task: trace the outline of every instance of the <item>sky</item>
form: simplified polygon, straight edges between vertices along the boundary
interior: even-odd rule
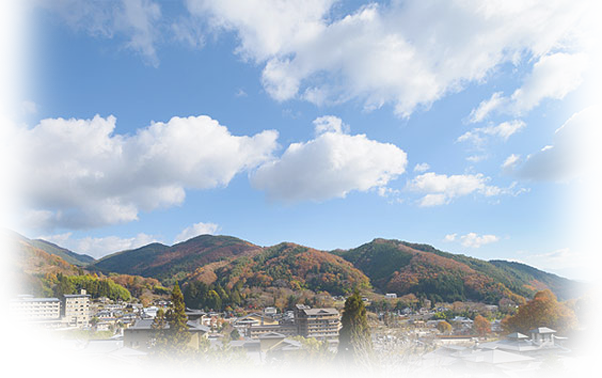
[[[95,258],[157,241],[170,245],[201,234],[232,235],[266,247],[286,240],[323,250],[355,247],[380,237],[430,244],[441,250],[482,258],[518,261],[573,279],[594,279],[600,218],[600,78],[599,29],[594,2],[583,0],[526,1],[338,1],[334,0],[172,1],[137,0],[91,1],[62,0],[53,2],[26,2],[12,9],[22,17],[10,19],[16,39],[6,38],[3,44],[14,52],[1,71],[13,90],[3,90],[3,135],[4,225],[30,238],[41,238]]]

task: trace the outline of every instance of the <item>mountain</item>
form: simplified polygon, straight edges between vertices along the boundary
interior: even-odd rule
[[[245,286],[270,287],[268,286],[284,287],[297,290],[304,288],[314,291],[327,291],[333,295],[350,294],[355,287],[362,289],[370,289],[370,283],[369,278],[350,263],[342,258],[330,253],[291,243],[283,243],[267,248],[253,256],[238,258],[220,267],[214,271],[216,279],[224,286],[236,284],[241,281]]]
[[[201,235],[170,247],[159,243],[155,243],[133,250],[124,251],[109,255],[97,261],[92,266],[102,271],[144,276],[157,278],[161,280],[170,279],[182,272],[190,273],[201,267],[214,262],[232,259],[236,257],[245,256],[261,251],[262,248],[243,240],[234,237],[226,236]]]
[[[418,295],[424,295],[436,301],[470,300],[497,303],[501,298],[520,299],[520,297],[532,297],[536,291],[549,288],[562,300],[574,296],[577,283],[536,269],[522,264],[499,261],[486,261],[466,256],[440,251],[429,245],[411,243],[395,240],[376,239],[355,249],[332,251],[350,262],[368,276],[375,288],[383,292],[394,292],[400,295],[411,293]]]
[[[51,255],[57,256],[66,262],[73,265],[83,267],[88,265],[95,261],[95,259],[88,255],[76,253],[52,243],[41,239],[31,239],[12,231],[4,230],[4,236],[8,242],[17,242],[45,252]]]
[[[334,295],[348,293],[356,287],[383,293],[394,292],[401,296],[410,293],[437,301],[449,302],[470,300],[497,304],[501,298],[508,298],[517,303],[533,296],[537,291],[548,288],[557,295],[560,300],[577,297],[580,284],[523,264],[498,260],[486,261],[463,255],[440,251],[429,245],[394,240],[378,239],[349,250],[323,251],[291,243],[282,243],[269,247],[261,247],[247,241],[229,236],[202,235],[171,246],[155,243],[135,249],[111,254],[86,266],[87,270],[107,274],[114,273],[141,276],[161,280],[165,285],[175,281],[201,281],[207,284],[219,284],[223,287],[238,285],[248,287],[287,287],[291,289],[309,289],[315,291],[327,291]],[[55,252],[57,257],[61,247],[41,241],[37,244]],[[23,238],[22,242],[39,251],[28,239]],[[58,264],[37,259],[37,265]]]
[[[3,251],[6,264],[5,268],[7,276],[7,282],[11,282],[8,290],[16,295],[25,293],[48,296],[52,294],[43,283],[44,277],[55,276],[58,274],[71,275],[76,275],[81,272],[82,268],[74,265],[66,261],[59,255],[49,253],[39,248],[29,239],[16,233],[2,229],[0,233],[2,240]]]

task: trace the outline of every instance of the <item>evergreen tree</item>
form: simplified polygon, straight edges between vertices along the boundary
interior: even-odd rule
[[[153,328],[157,330],[156,335],[155,353],[164,358],[181,358],[185,357],[188,351],[188,344],[190,340],[187,323],[188,319],[185,310],[184,298],[182,293],[178,284],[176,282],[171,296],[172,308],[168,310],[164,317],[161,310],[157,313],[157,317],[153,323]],[[166,324],[169,327],[165,328]]]
[[[551,354],[540,364],[532,378],[574,378],[576,374],[574,371],[569,371],[564,365],[558,356]]]
[[[339,336],[338,358],[346,361],[359,363],[368,361],[372,354],[372,348],[370,335],[370,331],[368,326],[366,309],[357,288],[352,295],[346,299],[342,317],[342,327]]]

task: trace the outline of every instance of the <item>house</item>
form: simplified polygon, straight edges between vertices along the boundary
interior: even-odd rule
[[[556,331],[545,327],[539,327],[530,331],[530,337],[526,335],[516,332],[508,335],[503,339],[493,342],[480,344],[478,347],[481,349],[495,349],[502,350],[536,358],[540,360],[549,360],[549,356],[557,356],[564,355],[571,352],[562,344],[566,337],[559,337],[555,335]]]
[[[130,348],[144,350],[151,347],[157,335],[157,330],[151,327],[154,321],[155,320],[143,318],[137,320],[135,324],[124,330],[124,346]],[[202,339],[207,337],[210,330],[207,326],[202,325],[198,320],[194,321],[188,320],[187,324],[189,333],[191,336],[188,346],[193,349],[198,350],[202,342]],[[169,329],[169,325],[166,325],[165,330]]]
[[[397,298],[397,294],[395,293],[386,293],[385,296],[386,299],[395,299]]]

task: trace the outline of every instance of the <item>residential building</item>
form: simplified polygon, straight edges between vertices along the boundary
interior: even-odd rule
[[[63,295],[62,305],[63,303],[62,313],[64,322],[71,326],[80,327],[87,327],[91,319],[90,308],[90,295],[86,294],[86,291],[82,289],[80,294],[67,294]]]
[[[90,321],[90,296],[86,294],[86,290],[81,290],[80,294],[65,294],[62,301],[57,298],[36,298],[32,295],[26,294],[21,294],[9,301],[8,306],[8,324],[9,328],[27,328],[33,325],[48,326],[52,327],[63,326],[86,327]]]
[[[321,339],[338,339],[339,331],[341,327],[340,320],[340,314],[335,308],[317,308],[313,309],[308,306],[302,305],[296,305],[295,322],[298,334],[305,337],[311,337]]]

